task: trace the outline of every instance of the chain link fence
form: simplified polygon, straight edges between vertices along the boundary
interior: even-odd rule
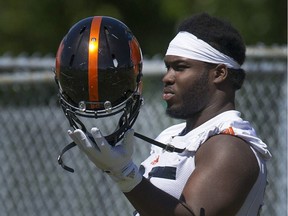
[[[132,215],[133,208],[115,185],[111,182],[110,178],[95,168],[77,148],[67,152],[63,159],[76,170],[74,174],[67,172],[58,165],[57,160],[58,155],[64,146],[70,142],[67,133],[69,126],[57,101],[57,89],[53,79],[54,75],[52,69],[55,60],[51,57],[27,56],[12,57],[3,55],[0,59],[0,157],[0,214],[4,216],[97,216],[121,216]],[[287,47],[278,47],[274,48],[260,47],[247,49],[247,60],[244,66],[247,72],[247,78],[242,89],[237,94],[237,108],[243,113],[243,117],[252,122],[259,135],[270,147],[273,157],[268,164],[269,184],[266,190],[265,205],[261,212],[263,216],[282,216],[287,214]],[[165,106],[161,99],[162,84],[161,79],[165,67],[160,60],[144,60],[144,93],[145,103],[135,124],[134,130],[153,138],[165,128],[180,121],[165,117]],[[139,142],[135,145],[134,161],[138,164],[148,156],[150,145],[138,139]],[[101,122],[101,126],[105,127],[105,122]]]

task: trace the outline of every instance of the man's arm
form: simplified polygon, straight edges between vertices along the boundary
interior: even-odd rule
[[[165,215],[193,215],[192,212],[196,215],[206,216],[219,215],[223,216],[228,215],[235,215],[241,207],[257,178],[259,171],[258,163],[252,151],[246,142],[239,138],[228,135],[217,135],[206,141],[199,149],[196,154],[196,167],[186,184],[182,193],[181,201],[176,199],[170,195],[152,185],[148,180],[144,179],[131,191],[125,194],[128,199],[137,210],[141,216]],[[184,203],[191,209],[188,211]]]

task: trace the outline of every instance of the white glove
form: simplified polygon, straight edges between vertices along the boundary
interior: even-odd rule
[[[142,176],[139,172],[137,166],[133,162],[131,158],[133,151],[134,130],[132,129],[128,130],[125,134],[122,142],[115,146],[111,146],[103,136],[98,128],[94,127],[91,130],[92,137],[88,137],[81,129],[77,129],[73,132],[69,130],[68,133],[69,135],[76,144],[98,168],[106,172],[118,185],[123,192],[129,192],[137,185],[141,182]]]

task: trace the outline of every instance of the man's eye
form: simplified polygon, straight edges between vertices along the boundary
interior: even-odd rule
[[[165,64],[166,70],[168,71],[172,69],[172,70],[177,71],[183,71],[188,68],[189,68],[189,66],[180,64],[176,64],[168,65],[170,64]]]
[[[174,67],[174,70],[177,71],[183,71],[188,68],[186,65],[178,65]]]

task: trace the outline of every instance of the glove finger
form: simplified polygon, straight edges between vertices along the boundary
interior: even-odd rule
[[[85,137],[85,134],[80,132],[82,131],[78,129],[72,132],[71,130],[68,130],[68,134],[73,141],[77,144],[80,144],[81,143],[81,139],[82,141]]]
[[[81,139],[78,138],[80,138],[79,135],[81,134],[76,133],[76,134],[70,130],[68,130],[68,134],[70,138],[75,142],[73,143],[76,143],[80,150],[85,152],[85,148],[82,144]]]
[[[73,132],[70,130],[67,131],[67,132],[69,136],[75,143],[78,142],[78,138],[74,136],[74,132]]]
[[[124,135],[123,141],[123,145],[122,143],[124,149],[125,149],[128,155],[132,155],[133,151],[133,145],[135,141],[133,140],[135,140],[134,133],[134,129],[129,129]]]
[[[99,169],[104,170],[108,169],[107,166],[101,159],[101,154],[99,150],[99,147],[96,145],[93,137],[89,136],[89,134],[85,134],[82,130],[78,129],[73,132],[70,130],[68,130],[68,134],[77,145],[81,151],[83,151],[85,154]]]
[[[107,154],[111,151],[111,147],[105,138],[101,133],[101,131],[97,128],[95,127],[91,129],[91,133],[97,145],[102,153]]]
[[[79,146],[81,150],[91,149],[91,147],[93,147],[91,143],[89,142],[88,138],[85,133],[81,130],[80,129],[76,129],[75,131],[71,133],[71,131],[68,131],[68,134],[77,145]]]

